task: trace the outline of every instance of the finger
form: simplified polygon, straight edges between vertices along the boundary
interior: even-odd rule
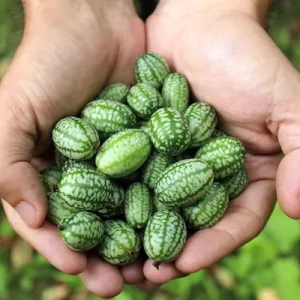
[[[0,143],[1,152],[0,153],[0,197],[9,203],[13,207],[14,207],[21,217],[29,227],[35,228],[41,225],[45,219],[46,213],[46,195],[38,173],[30,163],[35,146],[36,139],[38,134],[36,130],[34,122],[35,118],[31,108],[19,101],[13,99],[11,95],[7,95],[3,87],[0,90],[0,126],[1,130]]]
[[[122,292],[124,284],[123,278],[117,267],[110,264],[99,258],[93,257],[89,257],[86,269],[78,276],[83,282],[88,290],[92,293],[100,297],[105,298],[111,298],[116,296]]]
[[[6,202],[2,201],[5,212],[9,222],[11,223],[15,231],[26,241],[50,262],[55,267],[65,273],[70,274],[80,274],[85,268],[87,263],[86,256],[78,252],[73,251],[67,247],[59,235],[56,227],[48,222],[45,222],[42,227],[36,229],[28,228],[16,211]]]
[[[153,282],[151,282],[151,281],[147,279],[142,282],[137,284],[136,287],[143,291],[148,293],[153,292],[159,288],[160,286],[160,284]]]
[[[119,268],[122,275],[124,279],[125,284],[129,284],[132,285],[139,283],[145,280],[145,278],[143,273],[143,269],[144,261],[140,260],[136,260],[131,264],[122,266]]]
[[[160,264],[159,269],[153,266],[153,262],[150,258],[145,262],[144,269],[144,274],[147,279],[153,282],[162,284],[168,282],[181,276],[182,274],[179,270],[178,271],[173,263],[164,263]]]
[[[264,227],[274,207],[276,199],[275,188],[275,184],[273,180],[263,180],[251,184],[241,196],[232,201],[225,215],[221,221],[211,228],[198,231],[188,239],[180,256],[175,261],[175,265],[178,270],[185,273],[192,273],[208,267],[215,263],[256,236]]]
[[[300,155],[300,149],[292,152],[287,155],[282,161],[279,166],[276,181],[276,185],[279,205],[286,215],[294,219],[300,219],[300,184],[299,177]]]

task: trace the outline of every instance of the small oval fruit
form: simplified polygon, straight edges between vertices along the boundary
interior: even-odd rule
[[[170,207],[182,207],[191,204],[199,199],[203,195],[204,195],[211,186],[213,182],[214,178],[213,168],[206,163],[203,162],[198,159],[187,159],[175,163],[171,165],[163,172],[159,178],[155,188],[155,195],[157,200]]]
[[[172,261],[179,255],[183,248],[186,241],[187,233],[187,229],[184,221],[182,217],[177,213],[173,211],[167,210],[161,210],[163,211],[156,212],[149,220],[145,230],[143,243],[145,251],[150,259],[154,261],[153,265],[158,269],[160,264],[163,262],[167,263]]]
[[[203,141],[209,138],[212,134],[217,124],[217,116],[216,112],[213,107],[206,103],[202,102],[194,103],[188,107],[184,114],[184,116],[188,124],[189,130],[191,133],[191,142],[190,147],[199,147]]]
[[[244,145],[237,139],[232,137],[222,137],[216,138],[207,143],[201,148],[197,152],[195,157],[204,162],[205,162],[214,168],[214,175],[215,179],[220,179],[225,178],[232,175],[239,169],[243,166],[246,160],[246,153]]]
[[[157,89],[161,89],[161,88],[166,77],[170,71],[167,61],[163,57],[156,53],[150,52],[143,52],[137,59],[135,63],[135,75],[137,82],[142,82],[147,83],[151,85]]]
[[[229,200],[228,193],[223,184],[215,182],[207,192],[195,203],[191,205],[182,208],[182,215],[189,229],[198,230],[208,228],[216,224],[223,216],[228,206]]]
[[[53,166],[44,170],[40,173],[40,177],[44,186],[46,193],[51,192],[56,190],[59,183],[62,177],[62,172],[60,168]]]
[[[53,192],[47,193],[47,204],[48,208],[47,215],[47,219],[54,224],[57,225],[64,219],[69,218],[75,215],[78,211],[70,209],[68,206],[67,207],[57,191]]]
[[[78,160],[86,160],[92,158],[97,152],[100,146],[100,140],[97,132],[95,128],[91,124],[86,121],[76,117],[66,117],[57,122],[52,132],[52,138],[55,146],[62,154],[71,159]]]
[[[86,161],[77,161],[68,159],[63,165],[62,168],[62,176],[65,176],[66,173],[70,171],[77,170],[87,169],[90,170],[95,170],[95,167]]]
[[[149,136],[144,131],[137,129],[128,129],[114,135],[104,142],[96,157],[96,164],[98,169],[104,174],[112,178],[119,178],[128,175],[132,173],[142,166],[150,154],[152,146]]]
[[[163,84],[162,92],[161,92],[163,100],[163,103],[165,107],[171,107],[177,110],[182,113],[187,109],[189,101],[189,88],[188,83],[184,75],[176,72],[172,73],[170,73],[166,78]]]
[[[144,83],[137,83],[136,85],[132,86],[129,92],[127,97],[127,101],[128,105],[132,108],[136,115],[142,118],[149,119],[153,113],[163,106],[163,101],[161,96],[159,92],[152,86],[148,84]]]
[[[149,134],[150,138],[156,149],[160,152],[167,153],[173,156],[177,155],[185,151],[188,147],[190,143],[191,138],[191,134],[188,129],[187,123],[182,116],[178,111],[172,108],[161,108],[153,114],[149,122]]]
[[[109,100],[117,102],[124,103],[126,102],[126,98],[130,88],[128,85],[121,83],[115,83],[108,86],[102,90],[97,98],[98,99]]]
[[[106,206],[98,211],[99,215],[103,218],[107,219],[108,218],[114,217],[120,214],[123,209],[123,207],[125,199],[125,191],[121,186],[116,184],[117,183],[112,182],[113,190],[112,195]]]
[[[75,251],[86,251],[94,248],[102,241],[104,231],[104,227],[100,218],[96,214],[89,212],[83,211],[85,212],[80,212],[73,216],[69,218],[65,219],[60,222],[59,227],[60,234],[62,238],[69,248]]]
[[[160,152],[153,150],[148,159],[142,168],[142,182],[146,184],[149,188],[153,190],[154,189],[158,179],[162,172],[164,172],[167,167],[171,164],[171,160],[169,155],[164,153],[160,153]]]
[[[242,167],[236,172],[231,176],[224,179],[220,181],[225,187],[227,189],[229,196],[230,200],[240,195],[247,187],[249,183],[249,180],[247,171],[245,167]]]
[[[112,197],[113,187],[110,180],[104,175],[97,170],[83,169],[76,169],[66,173],[63,177],[61,181],[58,186],[60,195],[65,202],[64,203],[72,209],[78,210],[82,210],[97,211],[107,206],[110,198]]]
[[[136,182],[129,186],[126,192],[125,199],[125,207],[124,209],[126,221],[134,228],[140,229],[144,227],[147,223],[152,214],[153,206],[150,192],[145,184],[140,182]]]
[[[140,252],[142,243],[138,235],[135,231],[130,225],[125,222],[121,220],[108,220],[103,222],[104,226],[104,237],[102,241],[99,245],[98,250],[99,255],[105,260],[111,264],[116,265],[124,265],[129,264],[135,260],[138,256]]]
[[[111,136],[116,133],[130,128],[134,128],[136,124],[136,117],[134,113],[130,107],[124,104],[108,100],[94,100],[86,105],[84,109],[82,110],[81,115],[83,119],[91,123],[97,130],[101,139],[105,139]]]
[[[219,129],[215,128],[210,137],[206,139],[200,143],[199,147],[202,147],[213,139],[220,137],[224,137],[229,136],[226,133]]]

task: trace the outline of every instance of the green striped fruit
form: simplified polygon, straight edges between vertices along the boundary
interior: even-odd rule
[[[55,157],[55,162],[57,166],[58,167],[62,167],[64,163],[68,160],[69,160],[69,158],[63,155],[59,150],[55,148],[55,155],[54,153]]]
[[[126,98],[130,88],[128,85],[121,83],[115,83],[108,86],[100,92],[99,97],[98,95],[97,99],[101,99],[114,101],[117,102],[124,103],[126,102]]]
[[[170,71],[167,61],[161,56],[155,53],[151,52],[143,52],[137,59],[135,65],[135,75],[137,82],[147,83],[153,86],[154,88],[159,89],[161,88],[166,77]]]
[[[171,262],[179,255],[183,248],[186,241],[187,233],[187,229],[184,221],[182,217],[177,213],[173,211],[165,210],[161,210],[163,211],[156,212],[149,220],[145,230],[143,244],[148,257],[154,261],[153,265],[158,269],[160,264],[163,262]]]
[[[155,187],[157,181],[162,172],[171,164],[171,160],[169,155],[167,154],[158,152],[154,150],[150,155],[148,159],[142,168],[142,182],[146,184],[149,188],[153,190]]]
[[[119,178],[130,174],[142,166],[147,159],[151,151],[152,145],[149,136],[144,131],[137,129],[128,129],[114,135],[104,142],[96,157],[96,163],[98,170],[112,178]]]
[[[47,204],[48,208],[47,215],[47,219],[54,224],[57,225],[64,219],[69,218],[73,216],[78,212],[76,211],[71,209],[67,206],[65,204],[61,197],[60,198],[59,192],[49,192],[51,193],[47,193]]]
[[[184,116],[188,124],[189,130],[192,134],[190,147],[199,147],[203,141],[209,138],[212,134],[217,124],[217,116],[216,112],[213,107],[206,103],[201,102],[197,102],[189,106],[185,112]]]
[[[245,148],[241,142],[237,138],[229,137],[221,137],[214,139],[207,143],[201,148],[197,151],[196,156],[200,160],[209,164],[214,168],[214,175],[215,179],[221,179],[232,175],[239,169],[244,165],[246,158],[246,153]]]
[[[60,168],[52,166],[44,170],[40,173],[40,177],[44,186],[46,193],[51,192],[56,190],[59,183],[62,177],[62,172]]]
[[[104,226],[100,218],[96,214],[89,212],[84,211],[79,213],[69,218],[65,219],[60,222],[59,227],[60,234],[62,238],[69,248],[75,251],[86,251],[95,248],[101,241],[103,237],[104,231]]]
[[[78,160],[84,160],[92,158],[97,152],[100,146],[100,140],[97,132],[95,128],[91,124],[86,121],[76,117],[66,117],[57,122],[52,132],[52,138],[55,146],[62,154],[71,159]]]
[[[111,264],[116,265],[122,265],[129,264],[135,260],[138,256],[141,249],[142,244],[140,239],[138,235],[135,231],[130,225],[125,222],[121,220],[108,220],[103,222],[104,224],[104,237],[101,243],[99,244],[98,251],[101,257],[105,260]]]
[[[107,205],[103,208],[98,211],[99,215],[104,218],[109,218],[120,215],[121,210],[121,206],[123,206],[125,198],[125,191],[121,186],[116,184],[112,182],[113,190],[112,195]]]
[[[159,92],[152,86],[146,83],[137,83],[136,85],[132,86],[129,92],[127,97],[127,101],[128,105],[132,108],[136,115],[142,118],[149,119],[153,113],[163,106],[163,101],[161,96]]]
[[[205,140],[204,141],[200,143],[199,147],[203,147],[205,144],[209,142],[213,139],[220,137],[224,137],[228,136],[227,134],[219,129],[215,128],[210,137]]]
[[[155,212],[163,210],[171,210],[176,212],[180,214],[181,210],[181,208],[177,207],[172,207],[165,205],[161,202],[156,199],[158,198],[154,196],[153,199],[153,212]]]
[[[140,129],[141,130],[142,130],[148,134],[149,134],[149,125],[148,127],[149,122],[147,121],[139,121],[137,124],[136,128]]]
[[[145,184],[140,182],[133,183],[127,190],[125,197],[125,209],[124,207],[126,221],[133,227],[139,229],[144,227],[147,223],[152,214],[153,207],[150,192]]]
[[[215,182],[207,192],[195,203],[189,206],[182,208],[182,215],[189,229],[194,229],[196,230],[208,228],[216,224],[223,216],[228,206],[229,200],[228,193],[223,184]]]
[[[168,167],[160,176],[156,185],[155,192],[156,199],[169,207],[180,207],[188,205],[198,200],[201,196],[205,194],[212,184],[214,179],[213,169],[208,164],[196,159],[189,159],[177,162]]]
[[[247,171],[245,167],[242,167],[236,172],[231,176],[224,179],[220,181],[225,187],[227,189],[229,196],[230,199],[234,198],[240,195],[247,187],[249,183],[249,180]]]
[[[62,176],[65,176],[66,173],[70,171],[77,170],[87,169],[88,170],[95,170],[95,167],[86,161],[77,161],[68,159],[63,165],[62,168]]]
[[[177,110],[182,113],[187,109],[189,101],[189,88],[188,83],[184,75],[174,72],[175,73],[170,73],[166,78],[163,84],[162,93],[163,103],[165,107],[171,107]]]
[[[177,155],[185,151],[188,147],[190,143],[191,138],[191,134],[188,129],[187,123],[178,111],[172,108],[161,108],[153,114],[149,122],[149,134],[150,138],[156,149],[160,152],[167,153],[173,156]]]
[[[108,178],[97,170],[81,169],[76,169],[66,173],[59,184],[59,191],[62,198],[69,207],[78,210],[82,210],[97,211],[107,206],[109,202],[113,192],[113,188],[112,184]]]
[[[136,123],[136,117],[134,113],[130,107],[124,104],[108,100],[96,100],[87,104],[81,113],[81,117],[91,123],[97,130],[101,139],[105,139],[109,137],[118,132],[131,128],[135,127]]]

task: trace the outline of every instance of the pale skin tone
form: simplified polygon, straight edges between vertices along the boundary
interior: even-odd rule
[[[124,283],[133,284],[144,290],[151,290],[163,283],[188,273],[195,272],[211,265],[256,236],[263,228],[272,212],[276,199],[285,213],[292,218],[300,218],[300,205],[299,200],[300,184],[297,178],[300,161],[300,99],[300,79],[298,73],[270,38],[263,27],[270,1],[206,0],[198,1],[162,0],[153,15],[147,20],[146,29],[135,13],[130,1],[115,0],[105,4],[101,1],[65,1],[64,8],[59,1],[45,1],[33,0],[27,2],[27,26],[25,36],[15,59],[0,88],[0,126],[4,129],[0,138],[1,155],[0,164],[1,179],[0,189],[6,214],[16,231],[56,267],[66,273],[78,274],[91,292],[103,297],[111,297],[121,292]],[[240,138],[246,145],[248,154],[247,167],[251,183],[246,191],[232,203],[223,219],[212,228],[201,231],[189,239],[182,253],[172,264],[162,264],[158,272],[150,260],[145,263],[137,262],[133,265],[120,268],[113,267],[97,258],[88,258],[67,248],[58,236],[56,228],[48,223],[43,223],[46,211],[44,193],[38,179],[33,158],[45,150],[53,124],[63,116],[75,114],[108,82],[133,82],[132,66],[137,55],[146,49],[145,38],[147,43],[147,50],[157,52],[166,57],[172,68],[186,76],[197,99],[210,103],[218,112],[222,128],[230,134]],[[14,208],[22,201],[29,201],[36,209],[36,214],[22,207],[19,211],[25,211],[26,226]]]

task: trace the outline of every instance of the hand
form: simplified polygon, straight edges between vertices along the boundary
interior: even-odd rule
[[[51,142],[51,131],[55,123],[64,116],[75,115],[94,97],[104,84],[116,82],[134,83],[133,67],[136,57],[144,51],[144,24],[137,16],[131,1],[117,0],[54,1],[25,0],[26,23],[24,37],[9,71],[1,83],[0,94],[0,126],[1,130],[0,143],[0,194],[7,217],[18,234],[27,241],[54,265],[57,269],[70,274],[78,274],[91,292],[103,297],[113,297],[121,291],[124,283],[133,284],[143,279],[142,264],[138,262],[130,266],[120,268],[114,267],[97,258],[88,258],[84,255],[70,250],[59,237],[56,227],[48,222],[44,222],[46,211],[46,200],[44,190],[35,167],[39,168],[46,164],[41,158]]]
[[[230,0],[202,1],[191,0],[184,3],[178,0],[162,0],[154,13],[146,22],[148,51],[158,52],[166,58],[175,70],[185,75],[190,83],[192,91],[196,98],[212,105],[219,114],[220,125],[227,133],[240,139],[245,144],[248,154],[246,166],[249,172],[250,184],[247,190],[231,203],[224,218],[212,228],[199,231],[188,240],[181,255],[171,264],[163,264],[158,272],[148,260],[144,267],[144,275],[152,282],[163,283],[187,273],[194,272],[210,266],[255,237],[263,228],[272,212],[276,199],[275,186],[276,182],[279,203],[286,214],[293,218],[300,218],[300,205],[299,200],[300,182],[298,178],[300,159],[300,100],[300,79],[298,73],[267,34],[262,25],[270,1],[234,1]]]

